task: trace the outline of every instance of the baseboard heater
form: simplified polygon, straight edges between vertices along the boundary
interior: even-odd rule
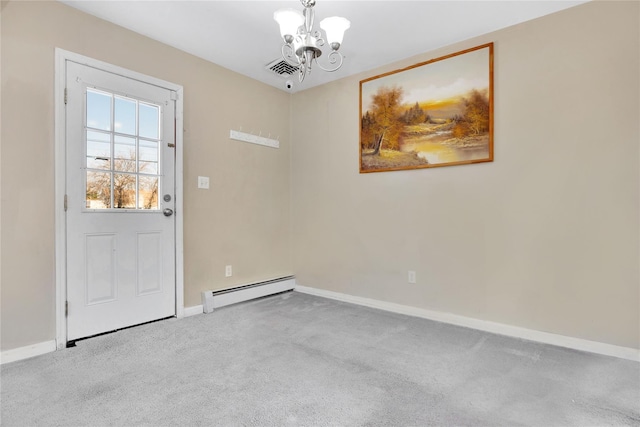
[[[275,294],[292,290],[295,288],[295,284],[294,275],[236,287],[222,290],[202,292],[202,303],[204,313],[212,313],[214,309],[233,304]]]

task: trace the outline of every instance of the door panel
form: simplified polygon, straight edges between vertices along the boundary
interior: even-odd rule
[[[85,234],[85,264],[84,269],[86,273],[84,285],[87,305],[113,301],[117,298],[117,293],[115,276],[116,262],[115,256],[116,250],[116,234]]]
[[[146,233],[138,233],[137,238],[137,295],[140,296],[162,291],[162,277],[160,273],[162,265],[162,236],[160,232],[148,232]]]
[[[175,260],[175,216],[164,216],[163,209],[174,210],[175,190],[174,168],[175,104],[169,90],[67,60],[66,67],[67,99],[66,128],[67,260],[67,299],[68,303],[67,340],[73,340],[174,315],[176,311]]]

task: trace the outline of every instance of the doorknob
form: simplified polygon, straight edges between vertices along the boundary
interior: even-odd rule
[[[172,215],[173,215],[173,210],[169,208],[165,208],[163,211],[164,216],[169,217]]]

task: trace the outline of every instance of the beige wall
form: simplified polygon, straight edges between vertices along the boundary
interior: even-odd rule
[[[298,284],[543,331],[634,348],[640,347],[639,290],[639,11],[638,2],[590,3],[294,95],[292,102],[292,158],[294,266]],[[495,42],[495,162],[489,163],[411,171],[358,174],[359,80],[491,41]],[[418,284],[407,284],[407,270],[417,271]],[[317,124],[317,132],[306,133],[310,120]]]
[[[292,274],[290,246],[290,172],[289,117],[290,95],[56,2],[2,2],[1,53],[2,102],[1,131],[2,146],[1,167],[2,197],[1,275],[2,351],[54,339],[55,333],[54,186],[54,48],[58,47],[179,84],[184,86],[185,223],[185,306],[200,305],[200,291],[225,287]],[[281,148],[277,150],[229,140],[229,130],[241,127],[280,136]],[[195,188],[198,174],[211,177],[211,189],[207,191]],[[224,279],[225,264],[233,264],[234,277]]]

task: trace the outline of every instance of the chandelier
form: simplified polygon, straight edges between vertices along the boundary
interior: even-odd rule
[[[299,72],[299,81],[302,82],[307,74],[311,73],[312,65],[314,61],[320,69],[329,72],[334,72],[342,66],[344,56],[338,51],[342,42],[344,33],[350,26],[350,21],[342,17],[331,17],[323,19],[320,23],[320,28],[326,32],[326,41],[331,48],[331,52],[327,55],[328,65],[325,69],[317,60],[323,53],[320,47],[324,46],[325,42],[320,31],[313,29],[314,21],[314,7],[317,0],[300,0],[304,8],[303,13],[292,9],[282,9],[274,12],[274,18],[280,26],[280,32],[285,42],[281,49],[283,58],[288,64],[298,68]]]

